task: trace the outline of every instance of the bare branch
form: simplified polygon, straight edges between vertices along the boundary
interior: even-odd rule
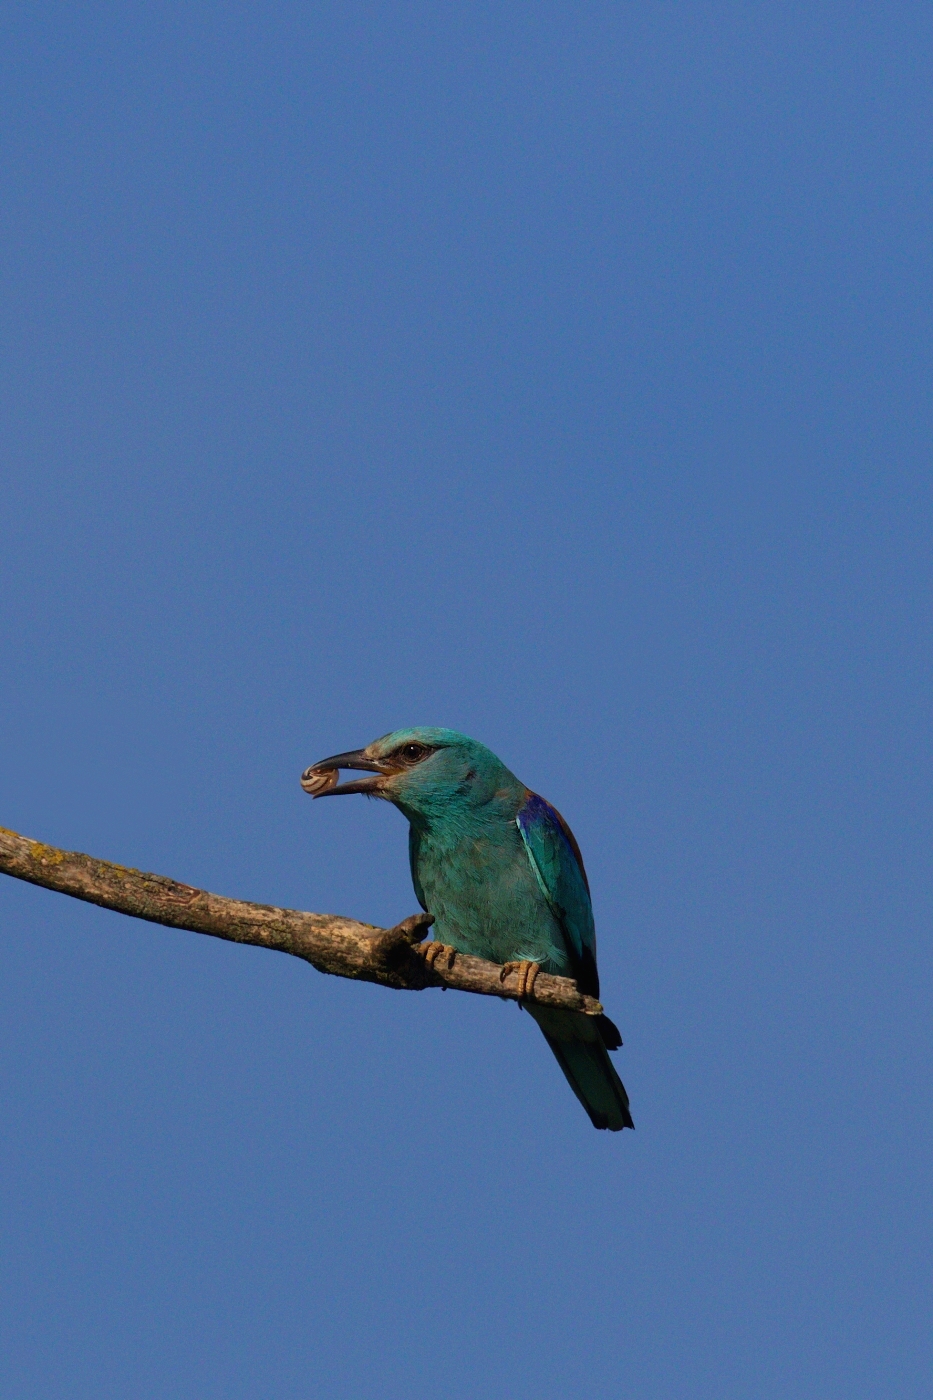
[[[520,973],[511,970],[504,976],[497,964],[459,953],[449,962],[443,953],[430,966],[422,954],[431,916],[419,914],[388,930],[339,916],[291,910],[226,898],[159,876],[49,846],[0,827],[0,873],[151,922],[289,953],[308,961],[321,972],[408,990],[442,987],[520,1000]],[[598,1001],[581,993],[572,980],[540,972],[524,999],[597,1016],[603,1009]]]

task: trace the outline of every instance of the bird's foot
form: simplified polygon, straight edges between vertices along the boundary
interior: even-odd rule
[[[422,942],[416,949],[424,958],[429,967],[433,968],[439,957],[446,956],[446,966],[448,970],[453,966],[457,950],[436,940]]]
[[[519,977],[518,996],[519,1001],[532,995],[535,980],[540,970],[540,965],[533,961],[522,960],[504,963],[500,970],[500,982],[504,982],[507,976],[515,971]]]

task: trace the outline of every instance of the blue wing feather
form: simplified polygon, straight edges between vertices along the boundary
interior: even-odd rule
[[[598,977],[596,967],[596,936],[588,884],[578,846],[565,821],[555,809],[537,794],[530,794],[517,816],[517,824],[534,872],[550,908],[562,931],[566,948],[581,989],[598,997]]]

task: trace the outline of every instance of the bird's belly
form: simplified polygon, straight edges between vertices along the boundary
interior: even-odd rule
[[[555,972],[569,971],[562,933],[539,889],[528,860],[526,872],[518,862],[504,870],[483,868],[485,862],[474,860],[469,866],[450,861],[419,861],[419,876],[429,913],[435,916],[434,937],[459,951],[499,963],[527,959]]]

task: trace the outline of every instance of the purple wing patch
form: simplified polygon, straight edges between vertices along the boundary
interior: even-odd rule
[[[519,819],[522,825],[546,824],[559,830],[568,846],[578,867],[588,893],[589,885],[581,853],[577,842],[569,826],[558,810],[536,793],[531,793],[519,814]]]

